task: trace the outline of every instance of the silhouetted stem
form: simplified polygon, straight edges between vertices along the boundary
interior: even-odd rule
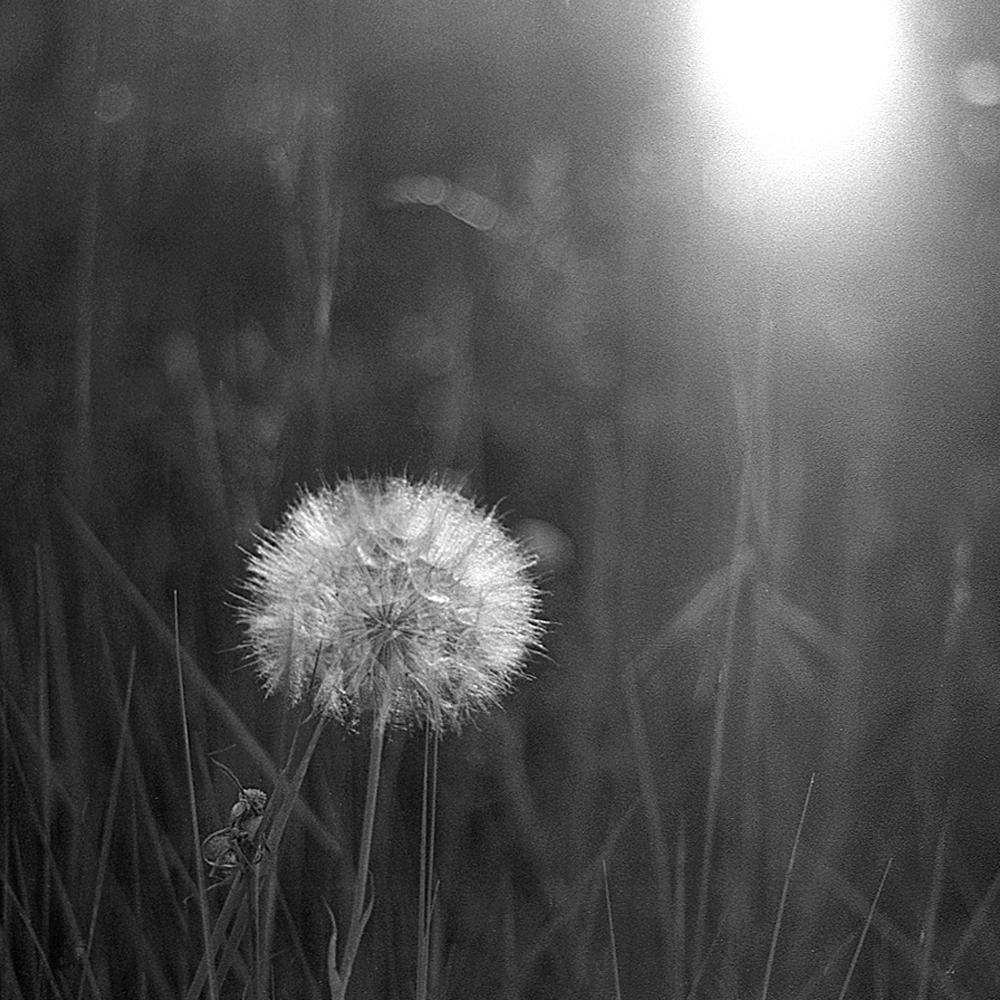
[[[369,755],[366,797],[353,894],[352,910],[347,939],[340,965],[337,987],[333,992],[333,1000],[343,1000],[346,994],[352,968],[367,920],[366,911],[367,885],[378,793],[384,737],[388,716],[389,698],[385,697],[373,721]]]
[[[429,992],[430,943],[435,894],[434,857],[438,763],[439,733],[429,724],[426,730],[424,764],[421,827],[420,879],[418,908],[420,925],[418,932],[416,986],[415,992],[416,1000],[427,1000]],[[430,746],[433,739],[433,752]]]
[[[726,623],[725,643],[718,673],[706,809],[704,842],[695,931],[694,968],[698,968],[701,962],[706,926],[714,840],[718,820],[723,758],[730,691],[731,675],[736,642],[737,613],[742,586],[734,562],[733,577],[729,587]],[[747,540],[750,500],[748,473],[744,469],[735,535],[734,560],[738,557]]]

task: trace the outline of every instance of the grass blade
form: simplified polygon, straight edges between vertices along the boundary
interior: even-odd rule
[[[90,923],[85,947],[88,958],[93,954],[93,946],[110,851],[112,830],[123,768],[125,750],[127,743],[127,730],[133,691],[136,665],[136,653],[133,647],[123,714],[122,726],[117,749],[101,841]],[[77,1000],[82,1000],[83,992],[83,981],[81,981]]]
[[[179,617],[176,591],[174,597],[174,626],[178,690],[183,732],[183,740],[192,834],[193,854],[195,861],[199,905],[201,917],[204,955],[209,959],[208,970],[209,1000],[218,1000],[218,990],[214,964],[211,960],[211,935],[204,872],[201,863],[201,840],[195,791],[184,685],[184,677],[179,636]]]
[[[877,890],[870,907],[857,945],[840,992],[837,1000],[844,1000],[851,979],[863,946],[888,875],[893,860],[891,856],[887,861]]]
[[[606,859],[602,858],[602,867],[604,891],[608,921],[613,974],[616,1000],[621,1000],[621,992],[617,948],[611,902]]]
[[[786,871],[780,900],[768,956],[762,991],[762,1000],[766,1000],[775,957],[778,938],[786,905],[790,881],[806,815],[813,788],[815,777],[815,772],[811,777],[801,812]]]

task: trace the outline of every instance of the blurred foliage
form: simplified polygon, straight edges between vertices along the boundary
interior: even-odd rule
[[[195,685],[188,702],[205,830],[220,826],[233,794],[207,762],[221,752],[245,784],[268,787],[290,732],[282,705],[263,701],[242,661],[230,603],[254,526],[273,523],[298,488],[351,471],[457,478],[538,549],[552,625],[547,653],[503,713],[442,746],[437,996],[608,996],[612,991],[600,861],[607,861],[624,996],[723,996],[758,990],[808,775],[817,776],[782,931],[774,995],[823,996],[840,987],[887,856],[895,859],[852,989],[860,996],[990,996],[1000,989],[996,877],[1000,557],[996,267],[1000,261],[994,167],[964,154],[945,70],[974,44],[976,16],[956,9],[951,29],[914,17],[911,38],[922,101],[886,158],[884,179],[835,218],[798,230],[781,217],[765,232],[715,203],[706,169],[711,131],[698,102],[684,5],[581,3],[143,3],[70,4],[9,0],[0,9],[0,639],[4,713],[4,995],[76,993],[83,925],[104,885],[91,984],[105,995],[174,996],[189,984],[198,956],[193,874],[171,634],[175,602]],[[344,913],[359,796],[354,734],[334,732],[322,744],[280,855],[289,913],[279,925],[281,995],[316,995],[329,926],[321,900]],[[381,996],[407,996],[412,977],[421,747],[400,737],[390,745],[372,927],[354,978]],[[127,730],[122,804],[107,814],[112,762]],[[716,778],[712,765],[723,663],[731,680]],[[718,826],[706,846],[706,799],[715,787]],[[126,724],[122,700],[134,656],[136,696]],[[98,866],[103,829],[112,830],[109,868]]]

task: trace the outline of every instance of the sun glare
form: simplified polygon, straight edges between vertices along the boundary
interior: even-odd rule
[[[838,171],[862,154],[884,110],[900,61],[900,36],[894,0],[700,0],[698,29],[705,78],[727,141],[739,146],[765,175],[775,179]]]

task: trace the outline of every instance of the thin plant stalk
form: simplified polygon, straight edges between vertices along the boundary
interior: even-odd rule
[[[925,948],[915,944],[912,935],[884,913],[875,912],[871,921],[879,931],[880,940],[917,975],[921,975],[926,955],[928,983],[932,980],[938,992],[951,1000],[970,1000],[969,994],[958,985],[946,966],[934,961],[932,954],[928,955]],[[870,902],[867,896],[863,896],[837,869],[821,861],[817,865],[818,871],[832,888],[835,894],[859,914],[867,912],[870,908]],[[926,927],[929,915],[925,919]]]
[[[204,954],[208,957],[208,984],[210,1000],[217,1000],[218,992],[214,963],[211,959],[211,930],[204,873],[200,864],[201,852],[201,839],[198,822],[189,731],[186,708],[179,630],[178,598],[174,592],[174,624],[177,678],[180,703],[187,784],[191,817],[193,843],[201,922]]]
[[[102,143],[102,124],[95,114],[85,114],[84,154],[85,180],[76,256],[76,311],[73,349],[71,406],[72,424],[68,458],[72,464],[73,480],[79,498],[86,503],[89,497],[92,474],[91,429],[93,344],[96,303],[95,275],[97,258],[100,198],[100,154]],[[82,54],[85,77],[83,89],[90,105],[86,110],[91,113],[96,102],[104,61],[103,37],[106,18],[106,4],[99,3],[95,23],[86,24]]]
[[[685,996],[685,979],[686,975],[685,954],[686,928],[686,884],[687,846],[684,814],[682,811],[679,818],[676,851],[674,890],[674,938],[677,949],[675,995],[679,997]]]
[[[336,957],[334,948],[330,949],[328,968],[332,1000],[344,1000],[354,962],[360,946],[361,938],[371,913],[371,902],[366,906],[369,868],[385,735],[391,704],[390,697],[383,697],[372,723],[365,804],[354,885],[351,916],[343,955],[338,968],[333,967]]]
[[[517,996],[522,995],[531,972],[537,963],[550,947],[555,936],[579,917],[580,912],[592,897],[593,888],[601,873],[601,864],[615,848],[620,837],[639,808],[640,803],[637,798],[628,807],[609,831],[598,853],[566,891],[561,905],[553,918],[545,925],[519,957],[519,970],[510,995]]]
[[[85,947],[87,956],[92,956],[95,936],[110,852],[113,823],[124,765],[127,742],[129,717],[135,678],[136,660],[136,651],[133,647],[123,711],[121,732],[117,749],[98,861],[97,874],[89,928]],[[78,1000],[82,1000],[85,981],[81,979],[77,994]]]
[[[34,549],[35,559],[36,593],[38,604],[38,736],[40,747],[39,757],[42,771],[41,822],[48,837],[52,828],[52,780],[50,722],[49,667],[45,613],[47,597],[40,544],[36,542]],[[50,924],[51,894],[51,873],[49,856],[47,852],[43,860],[41,912],[40,925],[43,936],[43,946],[48,947],[47,935]]]
[[[34,825],[41,847],[45,853],[51,880],[51,886],[60,904],[62,917],[71,941],[83,943],[84,938],[69,893],[61,875],[52,847],[51,831],[42,824],[41,816],[30,797],[26,797],[25,805],[30,822]],[[14,774],[19,785],[27,790],[30,786],[18,752],[17,741],[8,739],[7,745],[9,749],[8,758],[13,766]],[[83,974],[87,979],[95,997],[100,997],[101,993],[88,954],[81,949],[80,958]],[[14,843],[15,870],[21,873],[21,898],[26,899],[31,894],[23,880],[25,865],[17,849],[17,839]],[[11,700],[6,703],[18,719],[25,737],[33,736],[27,728],[26,720],[15,702]],[[3,735],[8,738],[7,717],[5,712],[3,723]],[[13,886],[7,885],[13,901],[19,900]],[[68,794],[63,790],[61,798],[68,801]],[[58,787],[53,779],[53,789]]]
[[[622,999],[616,940],[610,894],[606,858],[602,858],[603,883],[609,931],[614,985],[614,995],[617,1000]]]
[[[432,924],[435,898],[434,848],[435,841],[438,764],[440,736],[437,730],[429,726],[425,733],[425,745],[421,825],[420,869],[419,901],[418,905],[419,923],[417,957],[416,1000],[427,1000],[429,991],[429,963]],[[430,746],[433,739],[433,754]]]
[[[260,881],[256,865],[251,865],[248,873],[250,883],[249,892],[250,919],[252,930],[252,958],[253,964],[251,994],[256,1000],[266,1000],[267,992],[265,987],[266,973],[266,955],[262,938],[260,898]]]
[[[193,657],[176,643],[173,632],[103,545],[70,501],[61,495],[62,510],[71,527],[84,546],[98,562],[149,627],[156,638],[167,647],[175,650],[188,679],[207,706],[217,713],[235,739],[274,784],[290,797],[294,808],[323,846],[339,857],[343,852],[342,846],[311,809],[294,794],[284,773],[277,768],[269,755],[215,686],[202,671]]]
[[[858,943],[856,947],[843,984],[837,1000],[844,1000],[852,977],[869,929],[888,875],[893,860],[891,856],[887,861],[879,885],[868,912]]]
[[[996,902],[1000,894],[1000,871],[993,878],[988,889],[980,901],[950,956],[947,966],[947,973],[952,974],[976,938],[982,933],[993,913]],[[994,954],[1000,954],[1000,948],[994,947]]]
[[[237,872],[221,911],[215,922],[208,949],[203,955],[185,994],[185,1000],[196,1000],[201,996],[210,975],[214,975],[218,983],[224,984],[227,976],[237,957],[246,928],[246,911],[242,904],[246,889],[242,872]]]
[[[292,764],[299,734],[303,721],[301,715],[296,724],[291,744],[282,773],[291,776],[289,788],[282,794],[280,805],[275,811],[273,821],[266,811],[261,827],[269,847],[270,860],[265,861],[262,895],[263,900],[261,926],[265,953],[270,953],[274,928],[278,890],[276,856],[279,845],[292,810],[299,798],[299,793],[307,771],[325,726],[325,717],[319,716],[314,727],[313,732],[301,759],[293,772]]]
[[[44,973],[44,979],[47,979],[54,997],[60,996],[60,991],[54,972],[48,958],[48,950],[37,934],[30,915],[5,877],[3,877],[3,886],[5,897],[12,905],[12,909],[20,918],[23,926],[37,953],[38,968]],[[43,977],[39,974],[39,992]]]
[[[732,581],[729,588],[726,621],[725,644],[718,671],[706,811],[704,842],[695,930],[694,967],[700,966],[707,917],[709,889],[716,827],[718,821],[723,759],[732,667],[736,642],[736,621],[741,590],[738,567],[734,564]],[[750,487],[748,474],[744,471],[735,535],[735,556],[739,555],[746,543],[749,525]]]
[[[762,1000],[766,1000],[775,956],[778,938],[786,905],[790,882],[812,791],[816,773],[812,773],[801,812],[786,871],[780,900],[772,936],[764,978],[762,993]]]
[[[131,877],[133,885],[132,894],[132,907],[136,923],[136,941],[142,941],[144,937],[144,916],[142,882],[140,875],[140,852],[139,821],[136,802],[133,794],[129,816],[130,824]],[[139,1000],[147,1000],[148,990],[146,963],[138,962],[136,995]]]
[[[634,662],[627,662],[622,672],[622,682],[629,723],[630,737],[635,758],[641,796],[648,826],[650,840],[654,856],[658,901],[664,938],[669,934],[671,925],[669,900],[670,894],[666,839],[650,750],[649,741],[637,680],[637,669]],[[679,954],[682,943],[675,939],[672,958],[676,975],[680,977]]]
[[[917,1000],[927,1000],[933,969],[933,954],[935,943],[937,919],[940,907],[944,876],[944,859],[949,823],[947,819],[942,824],[938,838],[931,892],[924,924],[924,937],[920,963],[920,973]]]
[[[322,1000],[323,993],[318,980],[311,974],[312,966],[312,959],[307,956],[300,934],[291,934],[291,946],[299,966],[303,969],[310,970],[310,974],[304,985],[309,993],[300,1000]],[[278,900],[281,913],[288,927],[294,927],[295,919],[291,911],[285,893],[279,893]]]
[[[695,968],[690,989],[686,996],[688,1000],[694,1000],[700,987],[702,979],[708,967],[710,958],[721,940],[722,930],[720,926],[717,930],[705,953],[704,957],[699,965]]]
[[[640,670],[635,660],[630,658],[625,661],[620,672],[632,748],[653,857],[654,876],[660,924],[667,964],[666,981],[670,982],[672,965],[675,979],[681,974],[676,964],[680,946],[675,940],[673,949],[666,947],[671,931],[670,899],[671,895],[669,861],[664,821],[655,779],[649,740],[639,689]],[[615,441],[607,425],[596,422],[588,428],[598,496],[594,535],[595,543],[593,576],[595,589],[590,611],[592,618],[603,625],[596,633],[606,639],[611,632],[606,609],[616,603],[612,587],[616,567],[614,561],[620,546],[615,544],[614,528],[617,523],[617,512],[623,508],[621,481],[623,477]],[[598,650],[601,656],[611,656],[610,648]]]
[[[267,957],[271,952],[277,894],[276,861],[280,843],[292,811],[299,800],[298,795],[325,724],[325,717],[319,716],[307,746],[293,773],[292,764],[295,747],[294,739],[281,775],[285,779],[270,798],[259,828],[261,836],[269,848],[260,866],[264,870],[256,890],[263,902],[260,906],[260,942],[257,946],[258,953]],[[216,955],[221,951],[217,969],[227,972],[242,942],[246,927],[245,912],[241,906],[248,886],[239,871],[215,924],[210,950],[203,957],[186,994],[186,1000],[195,1000],[201,993],[211,968],[216,967]]]
[[[750,541],[752,523],[763,540],[769,539],[770,507],[769,490],[772,470],[770,430],[768,417],[771,367],[771,341],[773,337],[772,286],[766,282],[763,292],[755,355],[748,384],[738,346],[730,348],[730,363],[734,404],[742,445],[742,464],[733,553],[732,579],[729,586],[724,647],[718,674],[710,765],[703,855],[695,933],[694,966],[700,965],[707,915],[709,886],[721,787],[722,764],[736,636],[737,618],[743,580],[737,564]]]
[[[0,823],[0,837],[2,837],[2,853],[0,857],[0,878],[6,886],[8,874],[12,872],[11,847],[13,828],[11,817],[11,794],[13,787],[6,753],[0,762]],[[7,691],[5,685],[0,691],[0,735],[1,745],[7,747],[6,705]],[[12,926],[12,911],[6,892],[0,903],[0,925],[7,929]],[[0,962],[9,962],[10,938],[8,933],[3,934],[3,951]]]

